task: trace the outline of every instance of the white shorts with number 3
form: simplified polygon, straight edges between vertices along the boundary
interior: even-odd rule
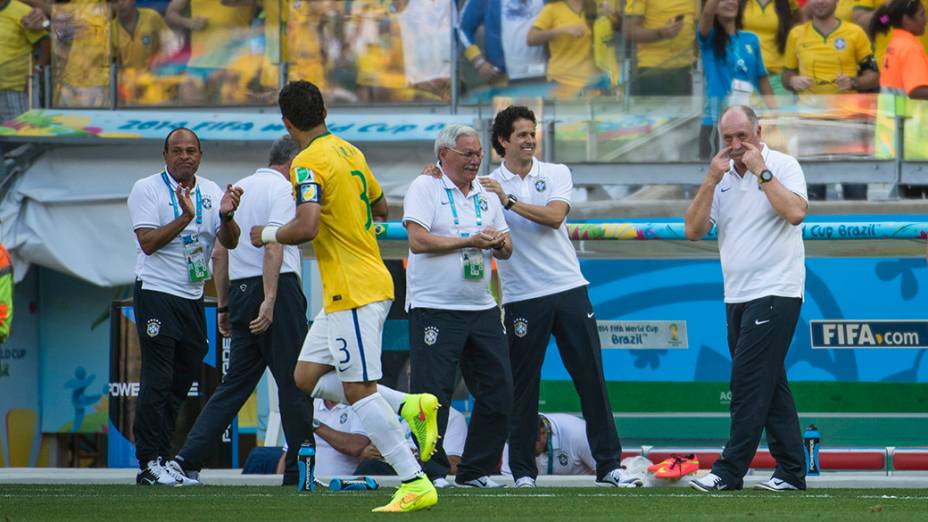
[[[369,304],[355,309],[340,311],[328,314],[322,309],[316,317],[306,337],[298,361],[309,362],[333,366],[342,382],[355,382],[378,381],[382,376],[381,356],[383,325],[393,301],[386,300]]]

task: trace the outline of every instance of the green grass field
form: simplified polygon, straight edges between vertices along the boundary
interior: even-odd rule
[[[198,488],[141,488],[133,486],[79,486],[1,485],[0,490],[0,521],[47,520],[185,520],[208,521],[285,520],[349,522],[397,517],[419,520],[463,521],[502,520],[572,520],[578,522],[594,520],[777,520],[781,522],[800,519],[855,521],[860,520],[928,520],[928,490],[897,489],[889,490],[823,489],[794,494],[745,491],[722,494],[706,495],[679,488],[620,490],[593,488],[539,488],[531,491],[510,489],[487,491],[454,489],[441,491],[439,504],[433,510],[408,514],[371,514],[370,509],[386,502],[393,491],[296,494],[292,489],[279,487],[209,486]]]

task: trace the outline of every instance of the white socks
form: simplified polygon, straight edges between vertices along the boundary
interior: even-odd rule
[[[312,398],[319,398],[341,404],[348,404],[342,382],[334,371],[330,371],[319,378],[316,385],[311,394]]]
[[[385,459],[394,469],[401,480],[406,481],[416,478],[422,471],[405,440],[405,433],[398,420],[396,412],[391,410],[391,406],[380,393],[375,393],[356,402],[352,407],[360,419],[366,434]]]
[[[378,385],[378,392],[389,405],[392,409],[394,413],[398,415],[403,404],[403,403],[408,395],[407,394],[382,385]]]
[[[311,394],[313,398],[319,398],[342,404],[348,404],[342,382],[338,377],[336,372],[332,371],[322,376],[317,382],[316,386]],[[392,409],[394,414],[398,415],[401,407],[407,396],[407,394],[392,389],[382,385],[378,385],[378,392]]]

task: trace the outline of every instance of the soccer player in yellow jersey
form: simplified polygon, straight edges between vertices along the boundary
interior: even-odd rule
[[[406,419],[418,441],[422,460],[428,460],[434,450],[438,432],[436,422],[438,399],[432,394],[408,395],[376,384],[381,377],[381,341],[383,325],[394,296],[392,279],[382,261],[373,228],[373,218],[386,217],[387,207],[383,192],[371,172],[361,151],[348,142],[328,132],[325,122],[326,108],[319,88],[307,81],[289,82],[281,91],[278,100],[286,129],[303,150],[292,161],[291,176],[297,205],[296,216],[284,226],[256,226],[251,229],[251,242],[258,247],[268,243],[298,244],[312,240],[323,284],[324,308],[316,317],[305,340],[294,375],[297,385],[313,397],[351,405],[372,442],[404,482],[389,503],[373,510],[377,512],[403,512],[429,508],[437,503],[437,493],[405,442],[403,430],[396,417],[397,412]]]
[[[835,16],[836,0],[809,0],[807,8],[812,17],[811,21],[793,28],[789,33],[784,57],[783,84],[789,89],[803,96],[811,94],[834,94],[869,90],[877,87],[879,79],[869,39],[861,27],[855,24],[842,21]]]

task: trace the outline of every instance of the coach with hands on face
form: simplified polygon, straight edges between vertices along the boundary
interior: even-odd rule
[[[226,248],[236,248],[240,230],[233,217],[243,190],[228,185],[224,193],[214,181],[195,176],[203,154],[198,137],[190,129],[180,128],[170,132],[165,139],[164,152],[165,170],[137,181],[130,192],[128,204],[133,229],[142,253],[138,258],[134,303],[141,355],[140,386],[133,428],[140,469],[135,482],[140,485],[195,485],[197,481],[185,477],[177,463],[170,456],[170,447],[178,411],[199,371],[202,360],[208,350],[203,294],[204,282],[210,278],[209,259],[216,238]]]
[[[214,274],[219,306],[218,317],[219,329],[224,336],[232,336],[228,370],[197,419],[176,459],[187,476],[195,478],[216,441],[247,400],[268,368],[277,384],[281,420],[288,447],[283,483],[297,483],[297,452],[302,442],[312,438],[312,404],[294,382],[294,369],[307,331],[306,304],[300,281],[301,266],[299,247],[274,243],[257,249],[247,241],[241,241],[236,249],[228,251],[219,244],[213,252]],[[236,214],[243,230],[250,230],[251,226],[268,224],[281,226],[294,217],[295,207],[289,175],[291,162],[301,149],[288,135],[274,141],[270,149],[268,167],[260,168],[234,185],[243,189],[241,205]]]
[[[719,129],[724,148],[713,158],[704,181],[685,215],[685,233],[689,240],[700,240],[716,224],[724,284],[729,348],[732,358],[730,418],[730,437],[710,474],[689,483],[693,488],[703,492],[742,489],[744,477],[756,452],[762,433],[766,429],[768,446],[777,463],[773,477],[755,488],[774,491],[801,490],[806,489],[803,444],[797,411],[787,381],[785,361],[799,315],[803,297],[805,273],[801,223],[806,215],[808,204],[804,175],[796,158],[770,149],[761,142],[761,128],[753,110],[745,106],[732,106],[720,118]]]
[[[540,372],[549,339],[553,333],[565,367],[569,372],[580,397],[582,413],[587,422],[586,433],[596,464],[596,481],[598,485],[621,487],[642,486],[640,479],[626,475],[619,462],[621,448],[604,379],[601,350],[594,311],[587,292],[588,281],[582,275],[576,253],[567,235],[565,220],[569,211],[573,184],[568,166],[541,162],[534,157],[536,122],[533,112],[523,106],[511,106],[496,115],[492,132],[493,147],[503,158],[503,163],[488,176],[478,179],[484,188],[496,195],[505,209],[514,245],[513,256],[498,263],[514,384],[514,406],[509,439],[509,464],[517,487],[533,487],[538,473],[534,449],[537,431]]]
[[[412,182],[405,197],[403,223],[408,233],[410,249],[407,276],[407,309],[409,313],[411,384],[412,391],[434,393],[441,404],[437,422],[441,435],[445,432],[456,372],[459,363],[466,384],[476,399],[464,450],[455,480],[458,485],[477,487],[499,487],[488,476],[495,473],[507,436],[512,403],[512,378],[506,340],[497,304],[488,287],[492,269],[492,256],[498,259],[508,259],[513,251],[502,208],[496,197],[484,190],[476,180],[483,153],[477,132],[470,127],[453,124],[441,130],[434,144],[441,177],[420,176]],[[448,470],[448,461],[440,442],[433,460]]]

